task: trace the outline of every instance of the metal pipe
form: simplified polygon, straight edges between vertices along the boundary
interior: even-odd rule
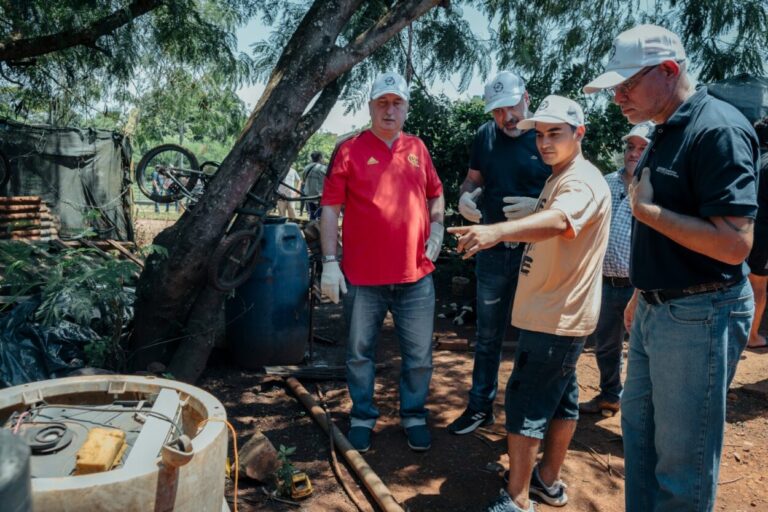
[[[354,449],[347,439],[335,425],[326,421],[325,412],[315,401],[311,394],[304,388],[298,380],[293,377],[287,377],[286,383],[299,400],[312,415],[315,420],[327,433],[331,432],[336,445],[340,450],[345,459],[362,481],[366,488],[372,495],[381,509],[385,512],[404,512],[404,509],[400,506],[384,483],[366,462],[360,453]]]

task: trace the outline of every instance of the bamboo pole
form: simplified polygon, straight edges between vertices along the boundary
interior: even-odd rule
[[[366,462],[360,453],[354,449],[347,439],[333,423],[327,423],[324,410],[317,404],[312,396],[301,384],[298,380],[292,377],[287,377],[286,383],[299,400],[312,415],[317,423],[328,433],[330,427],[336,446],[369,491],[373,496],[380,508],[386,512],[404,512],[404,509],[400,506],[384,483]]]

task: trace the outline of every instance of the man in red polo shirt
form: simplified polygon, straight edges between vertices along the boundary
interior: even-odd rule
[[[427,149],[420,138],[401,132],[408,110],[409,90],[406,81],[396,73],[384,73],[375,79],[370,96],[371,128],[341,143],[325,181],[322,199],[321,242],[323,255],[322,290],[336,304],[342,293],[349,330],[347,356],[347,382],[353,404],[348,439],[359,452],[366,452],[371,446],[371,433],[379,414],[373,400],[376,344],[382,323],[388,311],[392,314],[399,341],[402,360],[400,384],[400,416],[410,447],[416,451],[427,451],[431,445],[425,405],[432,372],[432,340],[435,298],[431,274],[443,240],[444,200],[442,186]],[[339,214],[343,205],[344,209],[343,232],[343,262],[336,252]]]

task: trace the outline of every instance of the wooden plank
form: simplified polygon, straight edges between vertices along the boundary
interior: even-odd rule
[[[0,239],[5,240],[16,240],[25,238],[31,236],[52,236],[57,234],[56,230],[52,228],[46,229],[28,229],[19,231],[5,232],[0,232]]]
[[[20,220],[38,219],[49,220],[53,220],[53,216],[49,213],[39,212],[5,213],[7,214],[0,213],[0,222],[6,222]]]
[[[87,239],[83,238],[84,239],[80,239],[80,242],[87,247],[92,249],[98,254],[104,258],[109,259],[113,259],[113,256],[108,253],[100,248],[93,242]]]
[[[42,202],[42,198],[39,196],[14,196],[8,197],[2,196],[0,199],[0,204],[39,204]]]
[[[106,240],[107,243],[121,254],[138,265],[143,269],[144,267],[144,262],[117,242],[113,240]]]
[[[31,212],[35,212],[40,211],[41,207],[37,204],[0,204],[0,213],[8,213]]]

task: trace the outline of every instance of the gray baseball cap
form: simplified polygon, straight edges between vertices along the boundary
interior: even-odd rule
[[[650,137],[655,127],[654,123],[650,121],[646,121],[633,126],[629,133],[623,137],[622,136],[622,141],[626,142],[629,138],[634,137],[638,137],[643,139],[646,143],[650,143]]]
[[[394,94],[409,102],[409,87],[406,81],[400,74],[393,72],[388,72],[379,75],[374,81],[370,94],[370,100],[374,100],[386,94]]]
[[[525,86],[524,82],[519,76],[512,72],[508,71],[502,71],[486,84],[484,91],[485,113],[488,113],[497,108],[514,106],[519,103],[525,92]]]
[[[527,119],[522,120],[517,123],[517,127],[522,130],[533,129],[536,122],[553,123],[566,123],[572,126],[577,127],[585,124],[583,111],[580,105],[576,102],[566,97],[555,95],[549,95],[541,102],[533,116]]]
[[[605,68],[605,72],[586,85],[583,89],[584,93],[589,94],[617,86],[646,67],[657,65],[669,60],[680,62],[686,60],[686,55],[680,39],[677,35],[665,28],[655,25],[646,24],[637,26],[621,33],[614,40],[609,55],[609,61]]]

